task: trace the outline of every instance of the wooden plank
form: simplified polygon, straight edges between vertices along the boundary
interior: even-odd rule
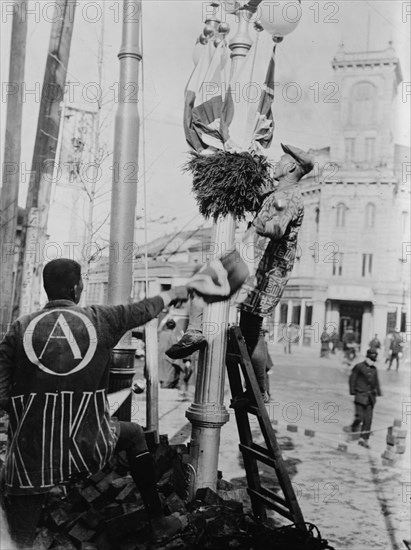
[[[241,451],[249,456],[252,456],[257,460],[273,468],[276,466],[275,461],[273,458],[264,454],[258,450],[252,447],[241,444],[239,446]]]
[[[259,500],[267,506],[275,511],[284,517],[285,517],[294,523],[296,523],[296,519],[293,513],[286,508],[281,506],[264,495],[254,490],[249,488],[248,490],[250,497],[254,497],[255,499]]]

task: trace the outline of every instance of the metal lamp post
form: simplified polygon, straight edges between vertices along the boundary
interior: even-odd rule
[[[137,195],[138,154],[139,142],[138,86],[139,64],[142,58],[139,47],[140,27],[140,19],[127,17],[129,13],[141,14],[141,0],[124,0],[123,9],[122,45],[118,55],[120,62],[119,94],[118,99],[119,103],[115,119],[115,137],[114,141],[110,236],[108,287],[108,300],[110,304],[128,303],[131,299],[133,263],[130,259],[134,236],[134,224]]]
[[[138,156],[139,142],[138,86],[139,64],[142,58],[140,50],[140,26],[141,0],[123,0],[123,11],[122,42],[118,56],[120,61],[119,103],[115,119],[115,133],[113,159],[109,262],[108,285],[108,302],[112,305],[130,302],[132,297],[134,224],[137,195]],[[131,339],[129,333],[113,351],[113,358],[111,372],[111,392],[122,388],[123,384],[130,385],[134,372],[134,358],[135,350],[131,348]],[[131,412],[126,410],[125,420],[130,420]],[[134,17],[128,17],[131,12]],[[131,409],[131,396],[129,404]]]
[[[186,416],[192,424],[192,431],[190,443],[189,473],[192,477],[189,486],[189,497],[193,497],[197,489],[207,487],[216,490],[221,427],[229,420],[229,415],[223,403],[225,378],[225,358],[229,309],[229,301],[212,303],[206,307],[204,317],[204,333],[208,340],[208,347],[200,353],[194,401],[186,412]],[[244,11],[244,17],[240,17],[237,33],[230,42],[232,63],[231,68],[231,75],[233,75],[251,47],[252,41],[248,33],[248,15]],[[228,250],[234,245],[235,223],[234,217],[230,215],[224,218],[219,218],[213,229],[213,242],[216,256],[224,250]]]

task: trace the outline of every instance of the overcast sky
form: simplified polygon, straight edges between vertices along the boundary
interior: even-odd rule
[[[301,24],[277,47],[276,68],[277,91],[274,105],[275,129],[273,144],[268,153],[272,158],[278,158],[280,141],[306,148],[330,145],[332,103],[325,103],[324,86],[334,81],[331,61],[342,41],[346,51],[363,51],[367,48],[378,50],[385,49],[391,39],[400,59],[405,84],[410,82],[410,54],[409,27],[411,19],[411,2],[381,1],[319,1],[303,0]],[[185,142],[182,124],[184,89],[194,65],[192,57],[194,43],[203,28],[203,14],[209,3],[192,0],[179,1],[171,0],[159,1],[145,0],[143,4],[143,45],[145,85],[144,110],[146,118],[145,143],[147,174],[147,212],[149,218],[178,218],[167,226],[156,223],[149,226],[149,238],[185,225],[193,228],[203,223],[190,192],[191,184],[189,176],[181,174],[181,166],[187,158],[188,147]],[[92,90],[88,83],[97,81],[97,50],[104,4],[105,22],[103,95],[105,99],[104,116],[106,123],[101,135],[109,150],[112,146],[115,106],[113,89],[118,79],[119,64],[117,58],[121,37],[121,0],[94,1],[82,0],[77,8],[68,74],[77,104],[93,109],[93,101],[86,98]],[[29,0],[29,7],[35,12],[29,15],[26,79],[28,90],[42,85],[52,16],[52,2],[47,0]],[[30,170],[38,113],[38,103],[33,95],[28,95],[24,106],[22,163]],[[2,81],[7,81],[10,46],[11,17],[7,15],[9,0],[2,0]],[[409,144],[409,104],[402,102],[400,89],[398,105],[399,122],[396,129],[395,142]],[[294,81],[301,90],[301,99],[295,102],[286,99],[287,85]],[[25,205],[27,187],[23,179],[20,190],[20,205]],[[228,38],[233,37],[236,25],[233,17],[228,15],[227,20],[232,26]],[[137,210],[141,215],[143,197],[140,187]],[[3,136],[5,121],[5,102],[1,106]],[[111,207],[108,199],[100,206],[106,210]],[[319,101],[315,89],[321,90]],[[139,103],[140,115],[144,105]]]

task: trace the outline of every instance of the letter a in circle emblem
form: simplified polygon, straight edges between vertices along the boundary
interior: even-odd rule
[[[92,359],[97,347],[97,333],[92,321],[82,312],[66,308],[68,309],[53,309],[45,312],[33,318],[25,330],[23,341],[23,346],[29,360],[43,371],[56,376],[67,376],[75,373],[86,367]]]

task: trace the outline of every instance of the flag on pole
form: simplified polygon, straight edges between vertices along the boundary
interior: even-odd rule
[[[222,133],[224,137],[226,151],[239,152],[253,150],[258,151],[262,148],[267,149],[272,141],[274,125],[271,107],[274,97],[274,73],[275,63],[274,59],[275,47],[272,52],[267,70],[264,64],[258,61],[264,48],[264,44],[258,39],[250,49],[245,59],[230,81],[223,106],[222,115]]]
[[[185,96],[184,119],[184,129],[187,143],[196,151],[200,152],[212,147],[219,150],[224,148],[220,125],[224,91],[228,80],[229,60],[226,42],[222,41],[215,47],[211,40],[205,46],[198,63],[195,68],[186,87]]]
[[[261,95],[256,115],[252,141],[258,144],[263,148],[266,149],[271,145],[274,129],[274,121],[272,111],[272,104],[274,100],[274,84],[275,62],[275,54],[276,46],[274,46],[268,67]]]

